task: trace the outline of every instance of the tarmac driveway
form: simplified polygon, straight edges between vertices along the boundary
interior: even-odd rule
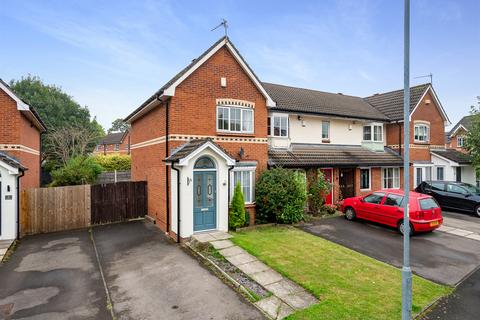
[[[113,306],[113,312],[115,319],[263,319],[262,314],[249,303],[201,265],[178,246],[169,241],[154,225],[141,221],[92,228],[93,236],[97,247],[99,260],[97,259],[93,242],[88,230],[75,231],[33,236],[23,239],[9,261],[0,266],[0,319],[113,319],[107,297],[107,287]],[[100,270],[104,270],[105,285]]]
[[[436,231],[431,233],[415,235],[411,239],[411,264],[413,272],[423,277],[442,284],[455,285],[463,280],[480,266],[480,241],[473,240],[442,232]],[[401,268],[403,256],[403,238],[397,231],[386,227],[361,221],[350,222],[341,217],[322,219],[302,228],[306,231],[342,245],[379,260]]]

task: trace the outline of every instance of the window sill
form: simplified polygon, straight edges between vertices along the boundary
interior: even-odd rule
[[[229,132],[217,131],[217,135],[220,136],[234,136],[251,137],[255,137],[255,134],[253,133],[234,132]]]
[[[322,139],[322,143],[330,143],[330,139]]]
[[[268,138],[283,139],[287,139],[290,137],[286,136],[275,136],[269,135]]]
[[[416,144],[429,145],[430,143],[430,141],[422,141],[414,140],[414,144]]]
[[[371,188],[367,188],[369,189],[360,189],[361,192],[366,192],[371,191]]]

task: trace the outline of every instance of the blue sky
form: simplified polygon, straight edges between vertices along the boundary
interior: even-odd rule
[[[403,88],[403,0],[287,1],[152,1],[94,1],[88,0],[52,1],[12,1],[0,0],[0,35],[2,42],[0,53],[0,77],[8,81],[29,74],[40,76],[46,83],[59,85],[82,105],[86,105],[104,127],[108,128],[113,119],[126,116],[194,58],[200,54],[222,35],[222,30],[209,32],[223,17],[229,21],[229,36],[259,77],[265,81],[361,96]],[[433,84],[453,123],[469,112],[480,92],[480,28],[478,24],[479,1],[427,0],[412,0],[412,25],[411,64],[412,85],[429,80],[413,78],[433,72]]]

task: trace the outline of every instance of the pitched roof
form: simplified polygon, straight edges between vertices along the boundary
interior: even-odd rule
[[[21,164],[21,162],[17,159],[1,151],[0,152],[0,161],[2,161],[15,168],[22,170],[27,170],[27,168]]]
[[[403,120],[403,109],[404,89],[398,90],[377,94],[364,98],[365,100],[392,120]],[[431,85],[429,82],[424,84],[418,85],[410,88],[410,111],[411,113],[423,96],[425,92]]]
[[[98,144],[101,145],[121,144],[123,141],[128,131],[124,131],[126,132],[116,132],[108,134],[101,139]]]
[[[35,109],[20,98],[7,83],[0,78],[0,88],[10,96],[17,104],[17,109],[28,119],[34,123],[38,129],[42,132],[46,131],[46,126]]]
[[[269,149],[269,164],[273,166],[292,167],[315,167],[320,166],[337,167],[354,166],[352,167],[365,166],[401,166],[403,163],[403,158],[386,147],[384,151],[376,152],[360,146],[331,145],[321,144],[291,144],[291,148],[287,150],[277,149]]]
[[[455,162],[459,164],[470,164],[472,163],[470,155],[467,154],[456,150],[454,149],[448,149],[444,150],[431,150],[432,153],[449,160]]]
[[[224,46],[226,46],[232,52],[234,56],[260,90],[265,96],[267,100],[273,103],[267,92],[263,87],[261,82],[252,69],[247,63],[240,53],[227,36],[223,36],[198,57],[173,77],[166,83],[140,106],[124,119],[125,121],[129,121],[161,95],[165,95],[169,96],[173,95],[171,89],[177,82],[182,80],[182,77],[187,76],[189,73],[194,71],[198,67],[205,62],[204,60]]]
[[[183,159],[207,143],[212,143],[212,144],[231,158],[234,159],[227,151],[217,144],[210,138],[203,139],[194,139],[189,141],[172,152],[172,154],[164,161],[171,162],[175,162],[179,160]]]
[[[271,108],[272,112],[276,110],[281,111],[300,112],[324,115],[331,115],[343,117],[366,119],[373,120],[386,121],[390,120],[383,113],[373,107],[362,98],[348,95],[330,93],[314,90],[294,87],[263,82],[263,85],[276,103],[276,106]]]
[[[473,125],[475,119],[475,115],[467,115],[469,116],[465,116],[449,131],[451,132],[448,133],[450,137],[452,135],[461,127],[465,128],[466,130],[470,130]]]

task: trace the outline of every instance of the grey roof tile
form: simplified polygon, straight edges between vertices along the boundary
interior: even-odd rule
[[[6,163],[15,168],[17,168],[21,170],[26,170],[27,168],[21,164],[21,162],[17,159],[15,157],[11,156],[4,152],[0,151],[0,161],[2,161]]]
[[[384,121],[389,121],[388,117],[368,103],[363,98],[348,95],[331,93],[308,89],[294,87],[263,82],[263,85],[269,94],[276,103],[276,107],[272,107],[271,110],[308,113],[324,115],[331,115],[344,117],[364,119]]]
[[[233,159],[233,157],[224,149],[216,143],[210,138],[206,138],[204,139],[193,139],[182,145],[178,148],[172,152],[172,154],[164,161],[171,162],[175,162],[186,157],[206,143],[211,142],[212,143],[226,154]]]
[[[470,155],[467,154],[456,150],[454,149],[448,149],[444,150],[431,150],[432,153],[440,156],[455,162],[459,164],[470,164],[472,163]]]
[[[462,126],[468,130],[470,130],[474,123],[475,117],[475,115],[467,115],[469,116],[464,116],[450,131],[448,134],[449,134],[449,137],[460,125]]]
[[[331,145],[321,144],[292,144],[290,149],[269,149],[269,164],[273,166],[292,167],[317,167],[321,166],[338,167],[343,167],[347,166],[351,167],[366,166],[401,166],[403,163],[403,158],[391,150],[387,148],[383,151],[376,152],[360,146]]]
[[[123,132],[116,132],[108,134],[102,138],[99,142],[100,146],[101,145],[121,144],[123,142],[124,138],[126,135],[127,131]]]

